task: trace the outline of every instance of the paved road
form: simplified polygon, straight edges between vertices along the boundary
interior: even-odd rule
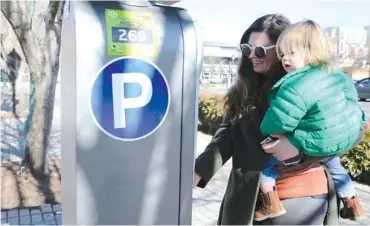
[[[360,102],[360,104],[366,113],[369,118],[370,118],[370,101],[365,101],[367,102]]]

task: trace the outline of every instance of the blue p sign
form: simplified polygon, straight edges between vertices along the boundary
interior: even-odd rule
[[[126,122],[125,109],[132,109],[139,108],[143,107],[149,103],[152,97],[153,90],[151,80],[145,74],[139,73],[113,73],[112,76],[112,87],[113,101],[114,123],[114,128],[126,128]],[[124,84],[139,84],[141,87],[141,94],[137,97],[125,98],[124,91]]]
[[[141,139],[155,132],[163,122],[167,114],[169,108],[170,98],[169,88],[166,79],[161,71],[154,65],[144,60],[130,57],[122,57],[113,60],[104,66],[99,72],[92,86],[90,100],[90,109],[94,120],[99,128],[105,133],[113,138],[127,141]]]

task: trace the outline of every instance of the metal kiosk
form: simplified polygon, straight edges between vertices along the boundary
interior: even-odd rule
[[[65,7],[62,35],[61,66],[62,118],[62,175],[63,197],[63,224],[102,224],[106,225],[123,224],[138,225],[191,224],[192,189],[197,120],[198,78],[201,72],[201,51],[202,47],[198,41],[194,24],[187,12],[179,8],[153,5],[144,1],[68,1]]]

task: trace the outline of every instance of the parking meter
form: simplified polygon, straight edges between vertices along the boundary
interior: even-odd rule
[[[165,6],[156,6],[144,1],[70,1],[66,3],[63,22],[61,51],[62,169],[63,224],[102,224],[106,225],[121,224],[140,225],[191,224],[192,186],[196,139],[198,99],[198,83],[201,70],[202,47],[197,38],[195,26],[188,13],[183,9]]]

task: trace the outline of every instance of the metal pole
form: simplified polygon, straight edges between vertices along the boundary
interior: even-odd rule
[[[229,70],[228,81],[227,79],[228,83],[228,88],[232,87],[231,86],[231,81],[232,71],[231,62],[231,58],[229,58]]]
[[[232,58],[232,67],[234,67],[235,62],[235,58],[236,58],[235,54],[233,54],[231,60]],[[232,74],[232,69],[231,67],[231,71],[230,75],[232,79],[231,80],[232,85],[233,84],[235,80],[235,76],[234,78]]]

